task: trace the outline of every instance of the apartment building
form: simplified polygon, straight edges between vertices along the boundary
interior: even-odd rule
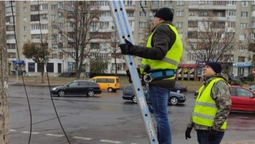
[[[217,15],[217,18],[228,27],[233,29],[235,34],[235,39],[238,44],[235,44],[231,59],[228,61],[233,64],[231,68],[234,75],[247,76],[253,67],[248,57],[252,55],[252,53],[247,51],[245,44],[245,38],[248,29],[255,28],[255,3],[250,1],[236,1],[232,0],[224,1],[177,1],[161,0],[145,1],[123,0],[126,8],[128,18],[136,45],[144,45],[147,34],[146,30],[149,22],[153,20],[153,17],[158,8],[165,7],[173,8],[175,14],[173,23],[178,29],[183,41],[184,48],[189,50],[188,42],[191,37],[192,30],[189,26],[189,22],[195,22],[200,21],[204,18],[208,17],[208,11],[212,12]],[[49,72],[56,76],[60,73],[74,70],[74,60],[69,56],[64,54],[59,47],[62,39],[61,36],[53,34],[52,23],[54,21],[64,24],[64,20],[63,13],[59,12],[62,6],[63,8],[64,2],[58,1],[17,1],[13,3],[13,7],[16,23],[17,45],[19,49],[19,53],[21,57],[22,69],[31,75],[35,75],[38,71],[37,64],[31,60],[25,58],[22,54],[22,47],[25,41],[30,40],[34,42],[40,42],[40,36],[41,32],[44,38],[47,35],[53,35],[51,39],[49,39],[48,46],[51,50],[51,58],[48,64],[48,72]],[[9,68],[10,73],[15,71],[15,66],[17,58],[16,43],[15,45],[13,23],[10,2],[6,1],[6,28],[8,52]],[[115,60],[109,49],[110,45],[106,44],[105,40],[99,39],[92,39],[90,46],[96,49],[100,49],[95,54],[99,55],[103,58],[109,58],[110,61],[107,67],[107,73],[114,73],[115,64]],[[110,10],[108,1],[97,1],[101,6],[102,14],[100,18],[101,23],[100,32],[106,32],[116,34],[115,30],[116,30]],[[198,58],[192,53],[185,51],[181,62],[183,64],[194,64],[198,62]],[[118,73],[125,73],[125,62],[122,56],[116,59],[117,63]],[[89,60],[85,60],[84,64],[87,65],[86,71],[89,71]],[[91,33],[96,29],[92,24],[91,29]],[[39,19],[41,24],[41,30],[40,32]],[[139,59],[135,62],[139,65]],[[139,6],[142,5],[143,9]]]

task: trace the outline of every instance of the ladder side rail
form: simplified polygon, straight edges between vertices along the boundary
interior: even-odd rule
[[[146,130],[149,137],[149,140],[151,144],[157,144],[157,139],[156,137],[154,128],[150,113],[149,112],[146,100],[145,99],[143,88],[141,84],[140,77],[139,79],[138,73],[133,61],[133,57],[130,55],[125,55],[125,60],[130,72],[132,81],[133,81],[133,85],[138,102],[138,104],[142,113],[144,122],[145,122]],[[109,1],[110,3],[111,9],[113,16],[115,24],[117,28],[120,39],[120,40],[123,44],[125,38],[129,40],[129,41],[133,43],[133,39],[128,20],[127,21],[127,16],[124,5],[122,1],[118,1],[112,0],[114,1]]]

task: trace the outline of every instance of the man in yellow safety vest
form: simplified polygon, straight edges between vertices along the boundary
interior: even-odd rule
[[[214,62],[208,62],[205,66],[203,70],[203,75],[205,79],[204,84],[200,87],[192,115],[189,123],[186,130],[185,135],[185,139],[191,138],[190,132],[194,128],[197,132],[197,139],[199,144],[220,144],[221,140],[223,139],[224,133],[227,127],[227,119],[230,112],[231,104],[230,91],[230,87],[228,83],[226,78],[221,74],[222,68],[220,63]]]

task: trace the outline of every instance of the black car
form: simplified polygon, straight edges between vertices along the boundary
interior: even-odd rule
[[[51,89],[51,93],[52,95],[56,95],[61,97],[68,96],[80,96],[85,95],[89,97],[91,97],[95,95],[96,94],[100,94],[101,92],[100,88],[98,84],[94,82],[85,80],[76,80],[74,81],[69,83],[63,86],[61,86],[55,87]]]
[[[174,105],[181,104],[179,103],[184,103],[186,100],[186,96],[185,98],[184,94],[173,92],[171,90],[169,98],[169,104]],[[123,94],[122,98],[125,100],[130,100],[134,102],[135,103],[137,103],[137,101],[134,90],[133,89],[133,85],[130,85],[126,86],[123,90]]]
[[[178,83],[176,83],[174,88],[171,89],[171,91],[179,93],[186,92],[187,92],[187,86],[184,86]]]

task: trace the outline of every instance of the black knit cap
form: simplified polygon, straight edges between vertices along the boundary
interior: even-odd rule
[[[166,21],[172,21],[173,19],[173,11],[169,8],[165,7],[160,9],[155,13],[154,17],[157,17],[162,19]]]
[[[214,70],[215,73],[221,73],[222,71],[222,67],[220,63],[216,62],[209,62],[205,64],[209,66]]]

